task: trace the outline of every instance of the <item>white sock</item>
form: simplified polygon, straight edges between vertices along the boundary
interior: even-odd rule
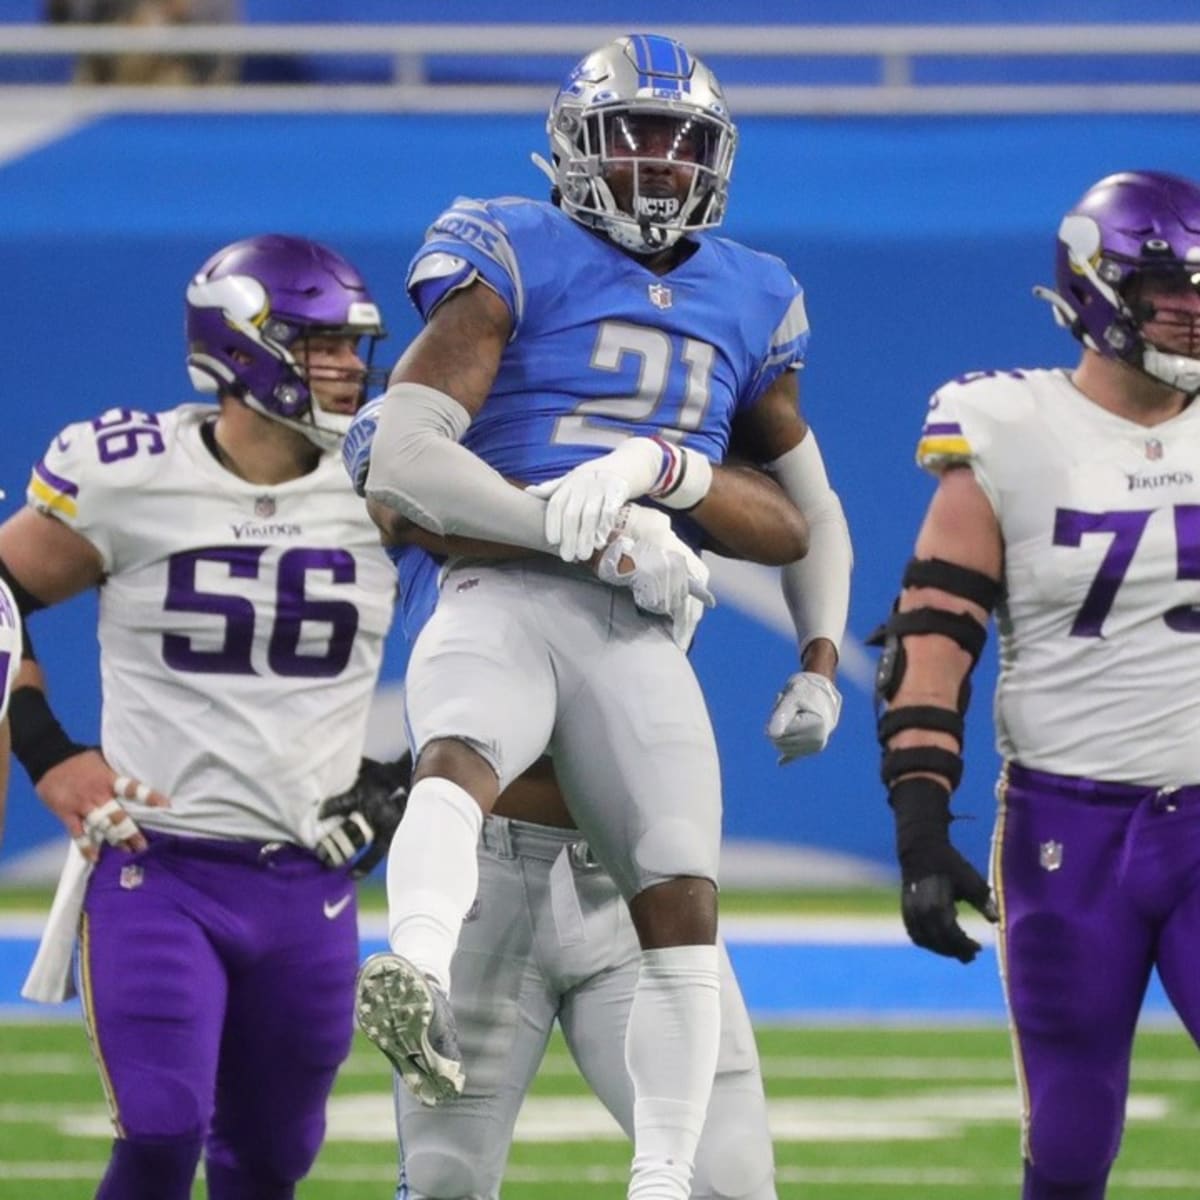
[[[715,1073],[721,1028],[718,953],[715,946],[694,945],[642,951],[640,970],[627,1027],[626,1062],[634,1087],[634,1158],[628,1200],[688,1200],[697,1146],[705,1119]]]
[[[483,821],[482,810],[468,792],[448,780],[427,776],[411,789],[405,813],[390,846],[387,868],[389,943],[395,953],[402,955],[449,992],[451,960],[459,938],[462,922],[476,895],[478,884],[477,845]]]

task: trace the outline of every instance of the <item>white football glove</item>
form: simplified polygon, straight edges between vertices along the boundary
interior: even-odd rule
[[[840,692],[829,679],[815,672],[799,672],[791,676],[777,697],[766,729],[767,735],[780,753],[779,766],[798,758],[818,752],[824,748],[839,720],[842,703]]]
[[[709,572],[707,567],[691,549],[674,534],[669,520],[664,513],[634,505],[625,507],[618,515],[619,533],[605,550],[596,567],[597,576],[609,585],[631,589],[635,603],[642,611],[671,617],[673,639],[686,651],[705,608],[715,606],[715,599],[707,587]],[[630,560],[632,567],[622,572],[620,565],[623,557]]]
[[[557,478],[526,488],[530,494],[548,501],[544,527],[547,540],[558,548],[559,555],[566,562],[585,560],[608,543],[621,509],[627,502],[649,493],[668,465],[668,455],[661,443],[648,437],[630,437],[610,453],[579,465]]]

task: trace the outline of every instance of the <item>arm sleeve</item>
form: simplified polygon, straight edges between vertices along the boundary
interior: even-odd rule
[[[461,536],[519,546],[552,554],[553,548],[544,535],[546,503],[513,486],[475,454],[458,443],[471,422],[469,414],[455,399],[436,389],[410,382],[394,385],[386,395],[372,449],[365,496],[399,512],[410,521],[440,536]]]
[[[788,497],[803,514],[809,526],[810,546],[806,557],[781,569],[783,593],[795,628],[800,654],[814,639],[827,638],[840,650],[847,622],[853,553],[848,528],[839,498],[832,489],[811,427],[798,445],[766,466]]]

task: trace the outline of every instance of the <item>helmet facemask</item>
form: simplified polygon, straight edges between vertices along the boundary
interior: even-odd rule
[[[557,181],[563,207],[572,217],[602,231],[625,250],[640,254],[654,254],[675,244],[684,234],[718,226],[725,214],[734,143],[731,127],[702,113],[684,113],[642,105],[614,105],[581,118],[567,113],[561,123],[574,130],[553,130]]]
[[[533,157],[554,183],[563,212],[634,254],[651,255],[673,246],[683,235],[719,226],[724,216],[737,138],[719,83],[709,70],[675,41],[653,35],[629,35],[599,49],[578,64],[556,96],[546,123],[553,165]]]

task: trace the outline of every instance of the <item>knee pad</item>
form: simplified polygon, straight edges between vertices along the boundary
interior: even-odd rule
[[[444,1149],[425,1149],[408,1154],[403,1161],[401,1194],[416,1200],[491,1200],[483,1190],[484,1184],[474,1165],[455,1153]]]
[[[1084,1188],[1100,1186],[1099,1195],[1103,1196],[1103,1185],[1119,1148],[1124,1118],[1125,1096],[1102,1076],[1076,1073],[1054,1081],[1034,1098],[1030,1116],[1028,1155],[1033,1174],[1048,1184],[1060,1188]],[[1092,1194],[1085,1189],[1080,1195],[1086,1197]]]
[[[96,1200],[190,1200],[194,1180],[203,1142],[202,1134],[198,1133],[172,1138],[120,1138],[115,1140],[109,1164],[96,1195]]]
[[[753,1085],[743,1088],[721,1088],[717,1083],[697,1152],[691,1200],[776,1200],[773,1148],[768,1126],[765,1101],[760,1087]]]

